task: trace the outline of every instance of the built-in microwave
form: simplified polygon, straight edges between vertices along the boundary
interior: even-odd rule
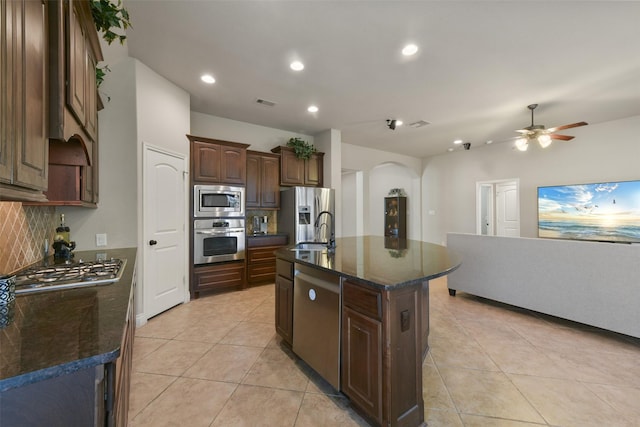
[[[194,185],[194,217],[245,217],[245,187],[214,185]]]

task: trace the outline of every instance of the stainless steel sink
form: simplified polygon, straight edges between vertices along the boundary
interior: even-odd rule
[[[315,242],[306,242],[304,243],[300,243],[298,244],[294,247],[289,250],[294,251],[301,250],[314,251],[324,251],[328,249],[327,244],[323,243]]]

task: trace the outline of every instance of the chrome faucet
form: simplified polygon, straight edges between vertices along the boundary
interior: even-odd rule
[[[330,238],[328,242],[328,248],[335,248],[335,225],[333,213],[325,210],[318,213],[314,223],[315,237],[317,241],[320,228],[320,219],[323,214],[325,214],[329,216],[331,220],[331,225]],[[326,222],[322,223],[326,226]]]

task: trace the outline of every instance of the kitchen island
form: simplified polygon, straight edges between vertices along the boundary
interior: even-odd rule
[[[136,248],[75,252],[75,259],[91,260],[115,258],[128,260],[122,276],[116,283],[73,289],[16,295],[15,304],[3,320],[0,330],[0,425],[31,426],[48,425],[119,426],[126,425],[128,402],[129,378],[135,322],[134,308]]]
[[[385,426],[424,426],[424,404],[422,394],[422,362],[428,350],[429,316],[429,280],[448,274],[460,265],[461,257],[442,246],[419,241],[377,236],[338,238],[333,251],[316,247],[289,246],[276,251],[277,263],[276,290],[276,330],[301,358],[350,399],[354,407],[374,425]],[[338,357],[338,366],[326,368],[305,355],[327,352],[326,348],[333,346],[330,332],[325,338],[325,326],[338,324],[336,344]],[[305,349],[309,344],[308,335],[315,335],[319,347],[310,353]],[[336,305],[313,308],[315,300],[319,306],[337,292]],[[331,371],[337,371],[337,382],[332,379]],[[321,325],[314,330],[308,325]],[[317,319],[304,318],[318,315]]]

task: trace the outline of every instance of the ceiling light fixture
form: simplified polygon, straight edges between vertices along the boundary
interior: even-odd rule
[[[542,148],[546,148],[552,143],[552,138],[547,134],[542,134],[535,136],[536,135],[531,136],[518,138],[515,142],[516,148],[521,151],[527,151],[528,145],[530,141],[537,141]]]
[[[460,139],[456,139],[458,140],[454,140],[453,143],[457,145],[460,144],[462,144],[463,141]]]
[[[300,61],[294,61],[290,63],[290,68],[295,71],[302,71],[304,68],[304,64]]]
[[[407,44],[402,50],[402,54],[405,56],[411,56],[417,53],[418,49],[417,45],[413,44]]]
[[[318,107],[314,105],[312,105],[307,108],[307,111],[311,113],[315,113],[319,111]]]
[[[538,106],[538,104],[531,104],[526,107],[531,111],[531,125],[515,131],[522,135],[515,141],[515,147],[521,151],[526,151],[528,147],[529,142],[533,141],[537,141],[539,145],[543,148],[549,147],[554,139],[558,140],[567,141],[571,140],[575,137],[566,135],[561,135],[556,133],[557,131],[572,128],[583,126],[589,124],[585,122],[579,122],[555,127],[547,128],[543,125],[534,125],[534,111]]]
[[[212,75],[208,74],[204,74],[201,76],[201,80],[206,83],[208,84],[212,84],[215,83],[216,80],[215,79]]]

